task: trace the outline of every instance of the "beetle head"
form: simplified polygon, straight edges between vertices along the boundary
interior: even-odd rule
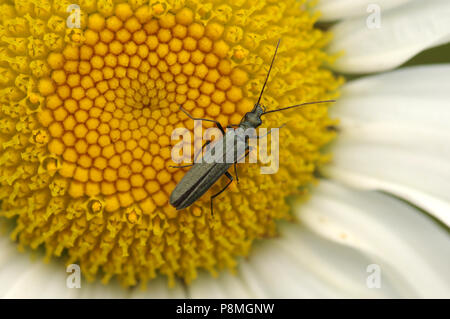
[[[250,127],[256,128],[260,126],[262,123],[261,116],[264,112],[263,106],[259,104],[255,104],[255,105],[252,111],[245,114],[245,115],[241,121],[241,124],[245,126]]]

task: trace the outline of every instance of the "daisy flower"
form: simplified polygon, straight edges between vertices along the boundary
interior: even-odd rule
[[[420,52],[450,41],[450,4],[445,0],[411,1],[322,0],[315,8],[308,1],[234,0],[133,0],[127,1],[3,0],[0,6],[0,183],[1,215],[0,292],[1,297],[114,298],[190,298],[450,297],[449,184],[448,114],[446,97],[450,87],[450,65],[414,66],[393,71]],[[216,201],[214,218],[210,215],[208,195],[185,210],[177,211],[167,203],[171,192],[187,170],[171,168],[172,131],[180,126],[193,130],[193,121],[179,110],[180,104],[194,116],[215,119],[224,126],[239,122],[245,113],[251,110],[267,73],[278,38],[282,43],[262,103],[270,109],[304,102],[338,98],[336,105],[319,104],[266,117],[263,126],[276,127],[286,124],[280,131],[280,170],[274,175],[261,175],[257,164],[238,165],[240,180]],[[78,271],[83,277],[80,290],[70,285]],[[317,22],[333,22],[331,29],[316,27]],[[211,189],[211,195],[225,185],[225,179]]]

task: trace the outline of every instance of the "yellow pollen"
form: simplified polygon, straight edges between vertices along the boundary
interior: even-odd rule
[[[67,256],[66,263],[79,263],[84,276],[90,281],[102,274],[103,283],[115,277],[125,286],[144,284],[159,275],[167,276],[172,286],[178,277],[188,283],[197,277],[197,272],[202,269],[214,275],[221,269],[234,269],[238,256],[247,256],[254,240],[277,235],[276,220],[291,218],[285,196],[299,193],[298,189],[315,181],[314,171],[330,157],[319,150],[336,135],[326,128],[336,123],[327,116],[328,105],[318,104],[264,118],[264,127],[284,127],[280,132],[280,169],[275,175],[261,175],[257,164],[238,165],[240,184],[229,188],[215,203],[215,216],[210,215],[209,197],[225,186],[227,179],[220,180],[212,189],[189,208],[177,212],[169,203],[170,194],[187,170],[171,168],[172,130],[183,127],[193,130],[193,121],[178,109],[181,105],[195,117],[205,117],[219,121],[224,126],[239,123],[245,113],[251,110],[258,96],[278,39],[283,39],[262,103],[270,109],[302,102],[334,98],[343,79],[336,79],[323,65],[333,60],[321,50],[329,36],[313,27],[315,18],[302,9],[302,1],[241,0],[219,1],[119,1],[113,0],[81,1],[81,30],[66,27],[68,1],[28,0],[0,3],[0,51],[0,216],[15,219],[16,227],[10,235],[21,247],[44,248],[48,257]],[[213,123],[204,123],[205,128],[212,127]]]

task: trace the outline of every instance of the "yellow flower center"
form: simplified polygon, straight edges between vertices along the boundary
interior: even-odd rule
[[[291,104],[334,97],[341,81],[322,68],[323,62],[330,60],[321,50],[328,37],[313,27],[315,18],[301,8],[299,1],[232,0],[228,1],[79,1],[81,12],[67,13],[68,1],[23,1],[0,5],[0,145],[0,196],[3,216],[16,218],[17,226],[11,236],[22,245],[36,248],[43,245],[49,258],[67,252],[69,263],[79,263],[85,276],[91,281],[101,271],[105,282],[115,275],[126,286],[148,281],[160,273],[168,276],[171,284],[177,276],[188,282],[196,277],[198,269],[205,269],[215,274],[218,269],[235,267],[237,256],[246,256],[254,239],[276,235],[276,219],[290,219],[285,197],[314,180],[314,170],[329,157],[320,153],[320,148],[334,137],[334,133],[326,128],[334,122],[327,117],[327,105],[317,105],[265,117],[264,126],[275,127],[288,123],[280,132],[280,169],[275,175],[261,175],[256,164],[239,165],[240,185],[235,184],[216,201],[214,218],[210,217],[209,196],[222,188],[226,181],[221,181],[191,207],[178,212],[168,204],[168,196],[187,170],[171,168],[172,131],[180,126],[193,130],[193,121],[179,110],[180,104],[195,117],[204,117],[217,120],[224,126],[239,122],[245,113],[251,110],[261,87],[278,38],[282,38],[282,45],[263,102],[270,109]],[[68,18],[81,21],[81,28],[68,28]]]

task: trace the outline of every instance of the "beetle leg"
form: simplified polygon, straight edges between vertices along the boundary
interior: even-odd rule
[[[234,170],[237,182],[239,185],[239,179],[237,171],[237,163],[241,161],[240,160],[247,157],[250,152],[250,147],[248,147],[247,151],[246,149],[246,154],[245,154],[239,159],[235,162],[234,163]]]
[[[272,130],[271,128],[265,135],[260,136],[256,136],[256,139],[259,139],[267,136],[270,135],[270,134]]]
[[[233,178],[231,174],[227,172],[225,172],[225,174],[230,180],[227,184],[222,190],[215,194],[211,196],[210,200],[211,210],[211,214],[213,217],[213,199],[219,195],[226,190],[233,181]]]
[[[225,131],[220,123],[221,122],[216,121],[216,120],[200,118],[195,118],[191,115],[185,110],[180,106],[180,108],[190,119],[194,120],[198,120],[212,122],[216,124],[219,129],[222,133],[224,135],[225,135]]]
[[[235,164],[241,161],[239,160],[243,160],[242,159],[247,157],[249,154],[251,150],[250,151],[250,147],[249,146],[247,151],[246,149],[246,154],[245,154],[233,164],[237,165]]]
[[[247,150],[243,157],[241,157],[238,161],[234,162],[234,169],[237,182],[239,185],[239,180],[237,170],[237,164],[242,158],[246,158],[250,152],[250,150]]]
[[[202,149],[198,152],[196,156],[195,155],[194,163],[198,162],[196,161],[200,153],[201,153],[205,146],[207,146],[212,141],[207,141],[202,147]],[[186,164],[188,165],[174,166],[170,166],[168,167],[175,168],[183,168],[192,166],[195,164]]]
[[[175,168],[183,168],[193,166],[193,164],[186,164],[188,165],[174,166],[171,165],[171,166],[168,167]]]

